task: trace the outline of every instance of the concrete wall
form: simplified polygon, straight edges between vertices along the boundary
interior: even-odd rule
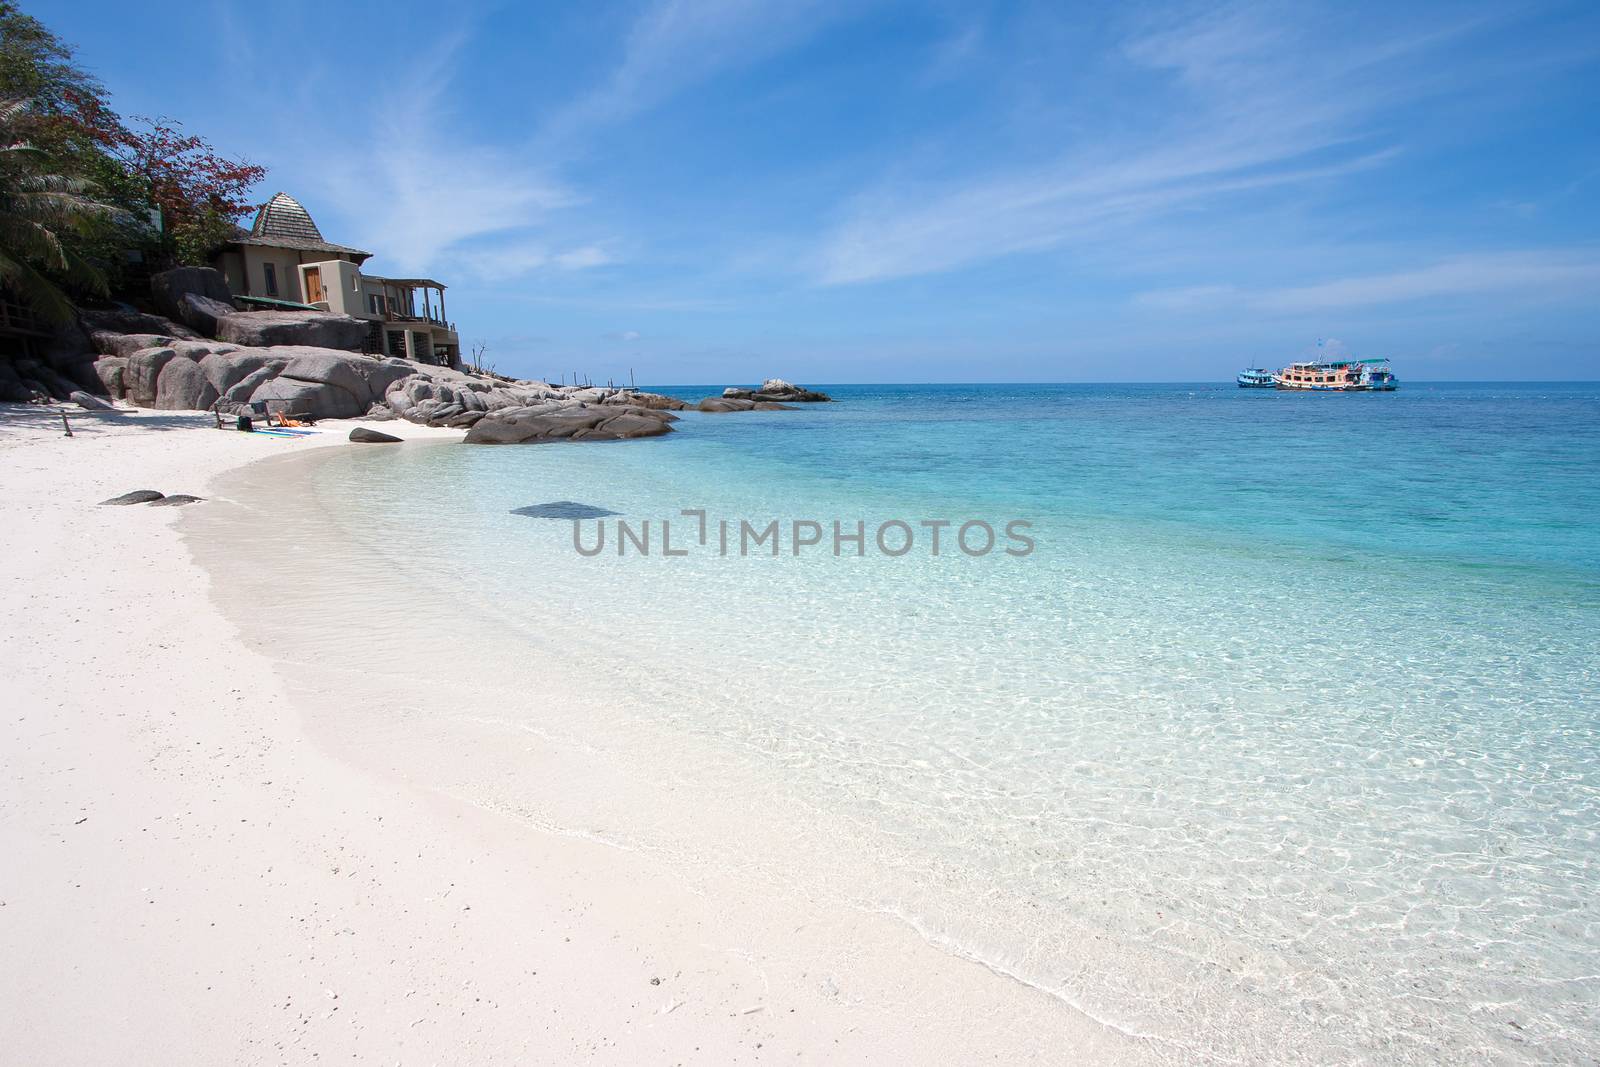
[[[299,283],[303,292],[308,292],[304,279],[306,268],[315,267],[320,272],[323,295],[322,303],[332,312],[364,319],[376,318],[370,312],[363,290],[362,277],[358,267],[353,263],[343,260],[323,260],[298,265]]]
[[[356,264],[344,259],[328,259],[328,253],[250,245],[241,245],[218,254],[212,264],[225,274],[231,290],[237,295],[267,297],[296,302],[305,302],[305,291],[301,269],[303,265],[315,264],[323,267],[324,289],[328,290],[330,277],[337,271],[347,287],[351,285],[346,270],[360,274]],[[278,292],[267,293],[263,266],[269,263],[275,267]],[[363,296],[359,301],[352,300],[346,313],[355,315],[357,306],[365,310],[366,302]]]

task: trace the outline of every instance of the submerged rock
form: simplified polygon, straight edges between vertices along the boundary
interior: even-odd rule
[[[707,397],[699,402],[696,409],[704,412],[721,413],[743,411],[752,411],[791,410],[784,405],[778,403],[725,396],[726,397]]]
[[[556,519],[597,519],[621,514],[605,508],[576,502],[563,500],[512,509],[511,514],[530,517]]]

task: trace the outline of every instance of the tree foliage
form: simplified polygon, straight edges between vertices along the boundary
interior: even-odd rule
[[[162,230],[175,258],[183,264],[201,264],[230,235],[237,220],[256,207],[248,198],[248,191],[265,177],[265,168],[244,161],[225,158],[201,137],[185,132],[180,122],[171,119],[135,117],[137,128],[121,130],[110,150],[134,182],[145,201],[158,212]]]
[[[51,321],[66,321],[73,309],[63,285],[81,292],[102,294],[106,289],[105,275],[76,248],[73,237],[90,229],[93,223],[113,217],[117,209],[92,197],[93,187],[86,181],[52,172],[47,154],[18,136],[29,107],[24,100],[0,100],[0,281]]]
[[[20,293],[26,289],[49,305],[42,283],[81,297],[117,288],[132,252],[152,267],[204,263],[253,206],[248,193],[266,174],[260,166],[227,157],[172,118],[123,118],[112,108],[105,87],[76,63],[70,48],[36,19],[22,12],[12,0],[0,0],[0,100],[7,108],[6,126],[0,133],[0,204],[9,215],[0,239],[23,243],[5,246],[7,284]],[[37,277],[24,283],[24,269]]]

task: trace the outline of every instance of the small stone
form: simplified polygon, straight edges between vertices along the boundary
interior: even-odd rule
[[[154,502],[163,499],[164,494],[157,491],[145,489],[133,491],[101,502],[101,505],[116,505],[121,506]]]
[[[68,398],[85,410],[91,410],[108,411],[115,410],[114,406],[100,398],[81,390],[71,392]]]
[[[150,506],[180,506],[202,501],[200,497],[184,494],[174,494],[150,502]]]

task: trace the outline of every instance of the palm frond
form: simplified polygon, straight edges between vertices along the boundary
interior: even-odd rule
[[[10,255],[0,247],[0,281],[39,314],[52,322],[63,323],[72,321],[76,310],[57,284],[26,262]]]

